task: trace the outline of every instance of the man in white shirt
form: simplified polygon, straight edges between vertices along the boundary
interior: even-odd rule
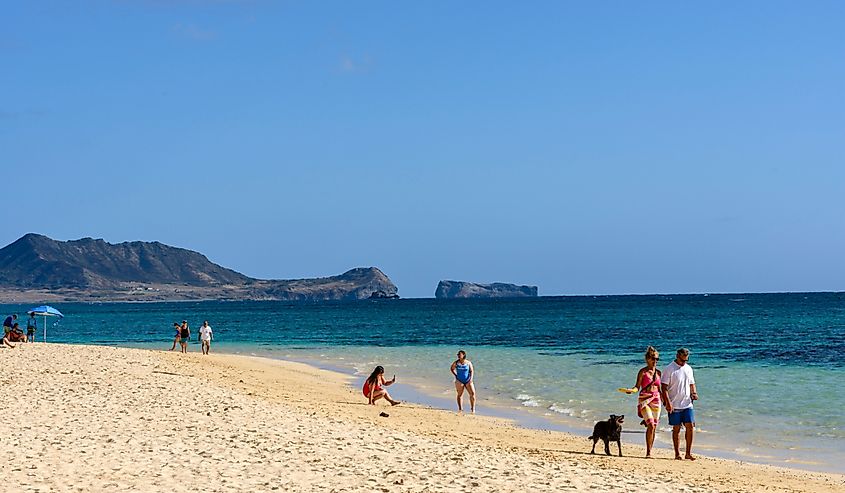
[[[689,350],[685,348],[677,349],[675,360],[666,367],[661,375],[662,383],[661,388],[663,401],[668,413],[669,424],[673,426],[672,434],[676,460],[682,460],[679,449],[679,433],[682,424],[685,428],[686,453],[685,458],[689,460],[696,460],[691,452],[692,448],[695,421],[692,402],[698,399],[692,368],[687,364],[689,357]]]
[[[208,321],[204,321],[203,324],[199,330],[200,339],[202,347],[202,354],[206,355],[209,354],[210,348],[210,343],[213,338],[213,333]]]

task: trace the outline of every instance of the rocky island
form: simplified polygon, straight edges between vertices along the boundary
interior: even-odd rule
[[[460,298],[502,298],[525,297],[538,297],[538,290],[537,286],[531,286],[502,283],[481,284],[463,281],[459,281],[441,280],[438,285],[434,296],[439,299]]]
[[[271,300],[316,301],[369,299],[375,292],[377,297],[397,297],[397,286],[377,267],[358,267],[336,276],[293,280],[267,280],[253,278],[213,263],[200,253],[155,242],[129,242],[110,244],[101,239],[86,238],[70,241],[58,241],[39,234],[28,234],[0,250],[0,303],[35,301],[147,301],[212,299],[221,300]]]

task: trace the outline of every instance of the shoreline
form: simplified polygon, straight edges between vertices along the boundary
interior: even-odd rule
[[[564,433],[584,439],[592,433],[592,424],[585,425],[581,420],[570,419],[563,415],[557,415],[543,407],[533,407],[521,405],[519,400],[514,401],[506,396],[488,396],[482,394],[479,404],[480,408],[479,416],[505,419],[525,428],[541,431],[551,431]],[[834,469],[830,462],[820,462],[800,458],[794,459],[788,458],[786,450],[778,450],[767,456],[759,452],[743,454],[748,450],[737,451],[738,444],[723,440],[717,443],[702,443],[702,434],[712,434],[699,429],[696,434],[695,454],[702,456],[764,466],[781,467],[798,471],[837,474],[845,474],[841,471]],[[340,374],[349,379],[348,389],[357,392],[354,381],[360,386],[363,376],[356,374],[357,366],[348,366],[311,356],[298,356],[285,350],[265,352],[260,349],[240,346],[228,347],[225,343],[214,348],[216,354],[260,358],[271,360],[301,363],[320,369]],[[457,413],[453,390],[449,389],[447,394],[438,394],[426,379],[401,376],[399,387],[390,391],[396,398],[448,412]],[[638,418],[624,407],[622,411],[628,418],[623,429],[623,447],[630,445],[644,448],[642,428],[637,425]],[[665,423],[659,430],[654,446],[656,450],[672,451],[671,431]],[[138,345],[120,346],[154,351],[159,350],[160,346],[150,343],[143,343]],[[191,346],[199,350],[199,342],[191,341]],[[464,404],[468,406],[466,395]],[[665,422],[665,415],[660,418]]]
[[[651,491],[827,491],[845,487],[845,475],[753,464],[701,456],[695,462],[673,460],[665,450],[656,450],[656,460],[643,459],[643,446],[623,442],[624,457],[589,454],[590,442],[583,437],[555,431],[523,428],[504,418],[462,414],[415,404],[367,406],[357,389],[351,389],[352,377],[285,360],[219,353],[211,355],[113,347],[38,343],[0,352],[9,366],[15,369],[15,393],[0,402],[0,411],[13,415],[23,408],[32,420],[11,428],[10,436],[0,439],[0,451],[25,463],[8,465],[9,479],[0,485],[2,492],[35,489],[118,491],[135,488],[145,491],[329,490],[335,488],[363,491],[477,490],[482,491],[540,491],[579,490],[595,487],[608,491],[636,491],[647,483]],[[173,468],[174,460],[187,466]]]
[[[479,402],[480,410],[479,415],[510,420],[522,427],[543,431],[554,431],[585,438],[592,433],[592,424],[585,424],[582,420],[572,419],[564,415],[558,415],[544,407],[525,406],[521,401],[505,396],[490,396],[481,394]],[[834,469],[830,462],[816,462],[799,458],[790,458],[787,450],[775,450],[770,455],[761,450],[752,453],[745,449],[737,450],[744,444],[731,442],[722,439],[712,444],[712,432],[697,428],[694,453],[716,459],[722,459],[765,466],[780,467],[802,471],[837,474],[845,474],[845,472]],[[410,395],[413,402],[450,412],[457,413],[453,390],[449,389],[447,394],[440,393],[428,381],[418,378],[402,376],[398,398]],[[356,374],[356,368],[313,357],[299,357],[295,355],[272,352],[267,353],[247,351],[242,348],[231,350],[217,348],[221,353],[303,363],[317,368],[340,373],[357,382],[359,387],[364,375]],[[644,429],[636,423],[639,419],[627,409],[621,409],[628,419],[623,429],[623,445],[630,444],[644,448]],[[663,413],[654,448],[672,453],[671,431]],[[711,443],[701,443],[702,434],[707,434]],[[411,387],[410,391],[404,390],[406,386]],[[468,406],[466,395],[464,406]],[[350,383],[351,390],[356,390]]]

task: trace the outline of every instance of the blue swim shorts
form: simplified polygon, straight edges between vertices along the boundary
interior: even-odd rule
[[[694,413],[693,408],[686,408],[688,409],[676,410],[668,414],[668,420],[670,425],[675,426],[679,426],[685,423],[695,423]]]

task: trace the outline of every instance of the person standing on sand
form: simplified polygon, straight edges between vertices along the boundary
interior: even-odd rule
[[[178,322],[174,322],[173,325],[175,332],[172,348],[169,350],[171,351],[175,349],[177,344],[180,343],[180,339],[181,329],[180,325]]]
[[[457,354],[457,360],[453,362],[450,369],[455,378],[455,386],[457,394],[457,404],[459,412],[463,412],[462,403],[462,398],[464,390],[468,391],[471,409],[471,413],[475,413],[476,394],[473,380],[474,372],[474,368],[470,360],[466,360],[466,351],[460,350]]]
[[[182,324],[180,328],[180,337],[181,353],[187,353],[187,344],[190,339],[190,330],[187,321],[183,320]]]
[[[35,312],[29,312],[30,317],[27,321],[27,337],[29,342],[35,342],[35,336],[37,329],[37,321],[35,316]]]
[[[692,449],[695,421],[693,407],[693,401],[698,400],[695,382],[692,369],[688,363],[689,355],[689,349],[681,348],[677,350],[676,359],[663,370],[663,379],[661,387],[663,398],[668,414],[668,422],[673,428],[672,435],[676,461],[681,459],[679,448],[679,434],[681,426],[685,426],[686,460],[696,460],[692,453]]]
[[[371,374],[365,381],[362,389],[364,396],[368,398],[368,404],[375,405],[376,400],[383,398],[393,406],[400,404],[400,401],[393,400],[387,391],[383,387],[389,386],[396,382],[395,374],[392,380],[388,381],[384,380],[384,368],[381,366],[376,366],[374,370]]]
[[[646,366],[640,369],[637,376],[635,388],[640,390],[638,401],[638,416],[643,419],[643,423],[646,427],[645,437],[646,443],[646,458],[652,458],[651,453],[660,416],[661,392],[661,373],[656,366],[659,359],[659,353],[654,347],[649,346],[645,354]]]
[[[213,338],[213,333],[208,321],[204,321],[203,324],[199,330],[199,337],[201,341],[202,349],[202,354],[208,355],[210,351],[210,343]]]

